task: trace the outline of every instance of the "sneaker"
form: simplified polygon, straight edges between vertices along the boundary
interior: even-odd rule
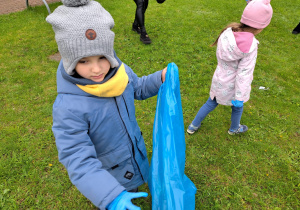
[[[138,28],[138,26],[133,24],[132,27],[132,31],[134,31],[138,33],[139,34],[141,34],[141,30],[139,26]]]
[[[198,130],[200,126],[199,127],[195,127],[195,126],[191,124],[188,126],[187,133],[192,134],[193,134]]]
[[[151,44],[152,42],[147,33],[141,33],[140,40],[145,44]]]
[[[229,129],[228,132],[228,134],[233,135],[243,133],[247,131],[248,129],[249,128],[245,125],[242,125],[240,124],[238,129],[234,130]]]

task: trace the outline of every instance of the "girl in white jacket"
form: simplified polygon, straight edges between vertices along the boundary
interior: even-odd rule
[[[203,119],[212,111],[216,108],[218,104],[226,105],[232,107],[231,122],[231,126],[228,132],[231,135],[246,132],[249,128],[245,125],[241,125],[240,122],[243,110],[243,103],[247,102],[250,97],[251,85],[257,56],[258,42],[254,36],[259,33],[266,27],[268,26],[271,20],[273,11],[269,0],[253,0],[249,1],[242,15],[240,23],[230,23],[220,34],[220,35],[213,45],[217,45],[217,51],[216,53],[218,64],[213,76],[210,92],[210,96],[205,104],[199,110],[195,118],[189,126],[187,130],[188,134],[193,134],[200,126]]]

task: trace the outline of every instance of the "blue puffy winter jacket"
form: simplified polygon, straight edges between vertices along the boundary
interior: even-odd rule
[[[157,94],[162,83],[161,78],[161,71],[140,78],[124,63],[125,69],[128,76],[128,83],[122,95],[115,97],[98,97],[85,92],[79,88],[76,84],[84,85],[93,83],[92,81],[82,78],[76,78],[66,73],[61,62],[58,68],[57,75],[57,88],[58,94],[53,107],[53,131],[55,138],[60,162],[66,167],[71,181],[80,191],[84,195],[95,205],[102,210],[125,189],[130,190],[136,188],[147,181],[149,166],[144,140],[141,132],[136,120],[135,113],[134,99],[141,100],[151,97]],[[116,57],[120,65],[123,63]]]

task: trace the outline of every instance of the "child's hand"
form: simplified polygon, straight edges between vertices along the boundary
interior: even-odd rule
[[[167,67],[165,67],[162,72],[161,78],[163,83],[165,80],[165,76],[167,71]]]

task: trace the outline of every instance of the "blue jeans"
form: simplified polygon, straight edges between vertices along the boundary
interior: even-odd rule
[[[199,127],[201,124],[201,123],[209,113],[215,109],[218,105],[218,104],[215,97],[212,101],[210,97],[209,97],[207,101],[199,110],[195,118],[192,123],[195,127]],[[231,119],[231,125],[230,129],[231,131],[236,130],[238,129],[243,111],[243,107],[237,107],[231,106],[232,110]]]

